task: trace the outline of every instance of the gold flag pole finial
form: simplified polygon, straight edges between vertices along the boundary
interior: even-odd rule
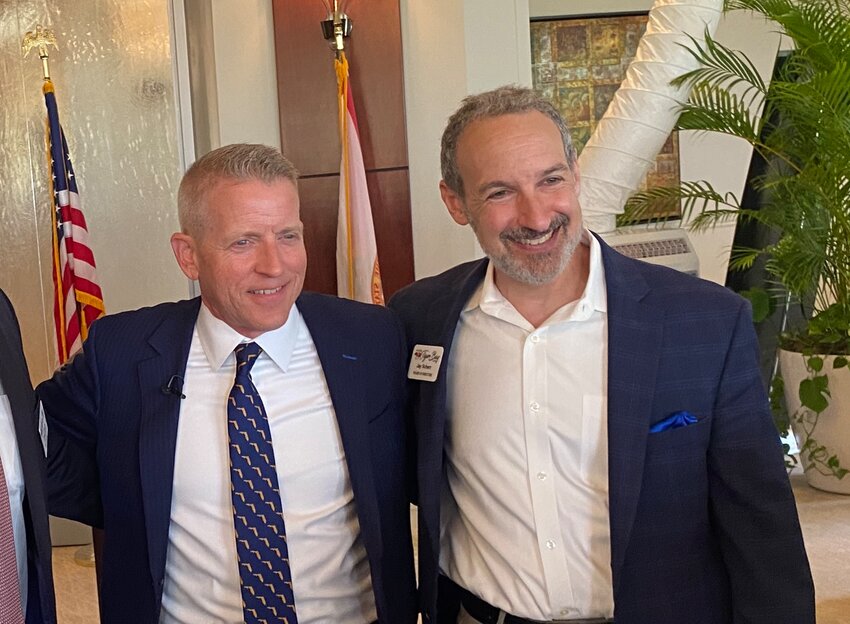
[[[52,30],[42,27],[39,23],[34,31],[27,32],[22,41],[22,50],[25,58],[31,49],[38,48],[39,56],[42,61],[44,81],[50,81],[49,62],[49,56],[47,50],[48,45],[52,45],[58,49],[55,36]]]
[[[328,40],[330,46],[335,52],[338,58],[344,49],[344,39],[349,36],[352,30],[353,24],[351,20],[341,9],[339,4],[339,0],[333,0],[333,11],[330,11],[326,19],[321,22],[324,39]]]

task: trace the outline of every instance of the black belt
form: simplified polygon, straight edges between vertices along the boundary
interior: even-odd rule
[[[447,577],[441,577],[441,582],[447,584],[455,595],[459,597],[461,604],[468,614],[483,624],[497,624],[502,610],[486,602],[477,596],[455,583]],[[512,615],[506,613],[503,622],[507,624],[549,624],[553,621],[533,620]],[[566,620],[558,620],[558,622],[569,622],[569,624],[613,624],[615,620],[604,618],[588,618],[590,619]]]

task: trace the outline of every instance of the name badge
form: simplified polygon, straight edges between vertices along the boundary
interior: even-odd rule
[[[411,379],[432,382],[436,381],[438,374],[444,350],[443,346],[419,345],[415,345],[411,359],[408,372],[408,378]]]

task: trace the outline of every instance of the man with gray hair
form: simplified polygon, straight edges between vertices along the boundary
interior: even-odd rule
[[[454,221],[472,227],[486,256],[400,290],[390,303],[405,322],[410,353],[409,392],[417,432],[420,600],[426,621],[456,624],[568,622],[638,624],[814,623],[813,587],[793,499],[760,377],[749,304],[715,284],[621,256],[583,226],[579,199],[581,178],[566,124],[554,107],[527,88],[505,87],[466,98],[449,121],[442,138],[440,193]]]
[[[186,172],[177,195],[181,230],[170,239],[177,262],[184,275],[200,284],[200,298],[108,316],[94,324],[81,354],[37,389],[51,424],[86,449],[99,468],[98,490],[102,504],[105,538],[100,594],[102,623],[286,622],[290,624],[385,623],[411,624],[416,621],[415,589],[410,536],[404,400],[404,340],[399,322],[387,309],[302,291],[307,263],[295,168],[278,150],[260,145],[230,145],[206,154]]]

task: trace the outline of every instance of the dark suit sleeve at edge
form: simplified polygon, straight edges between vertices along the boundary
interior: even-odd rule
[[[414,394],[411,390],[410,382],[407,378],[407,369],[411,350],[408,345],[409,339],[401,314],[402,310],[400,296],[394,295],[386,306],[391,310],[396,321],[400,343],[399,347],[401,354],[404,390],[403,403],[407,434],[406,449],[406,477],[408,499],[414,505],[418,504],[418,483],[417,472],[418,468],[417,453],[417,440],[413,404]]]
[[[757,343],[748,303],[742,303],[718,389],[709,461],[711,509],[732,589],[734,620],[736,624],[791,622],[802,624],[815,623],[814,589],[793,496],[785,469],[780,443],[773,425],[758,367]]]
[[[40,384],[37,389],[37,394],[43,405],[48,423],[48,489],[50,514],[78,521],[91,526],[101,527],[103,523],[96,455],[96,376],[93,368],[95,336],[99,324],[95,322],[82,351],[54,374],[52,378]]]
[[[48,443],[47,485],[48,489],[49,513],[55,516],[69,519],[98,528],[103,528],[103,517],[99,489],[99,478],[96,464],[93,457],[85,453],[81,447],[57,431],[49,433]]]
[[[402,378],[402,408],[404,413],[406,434],[406,465],[405,463],[407,493],[408,499],[411,503],[416,504],[418,497],[417,462],[417,447],[414,418],[408,382],[406,378],[407,366],[409,356],[406,341],[406,334],[403,324],[398,316],[393,313],[397,328],[399,356],[401,360]]]

